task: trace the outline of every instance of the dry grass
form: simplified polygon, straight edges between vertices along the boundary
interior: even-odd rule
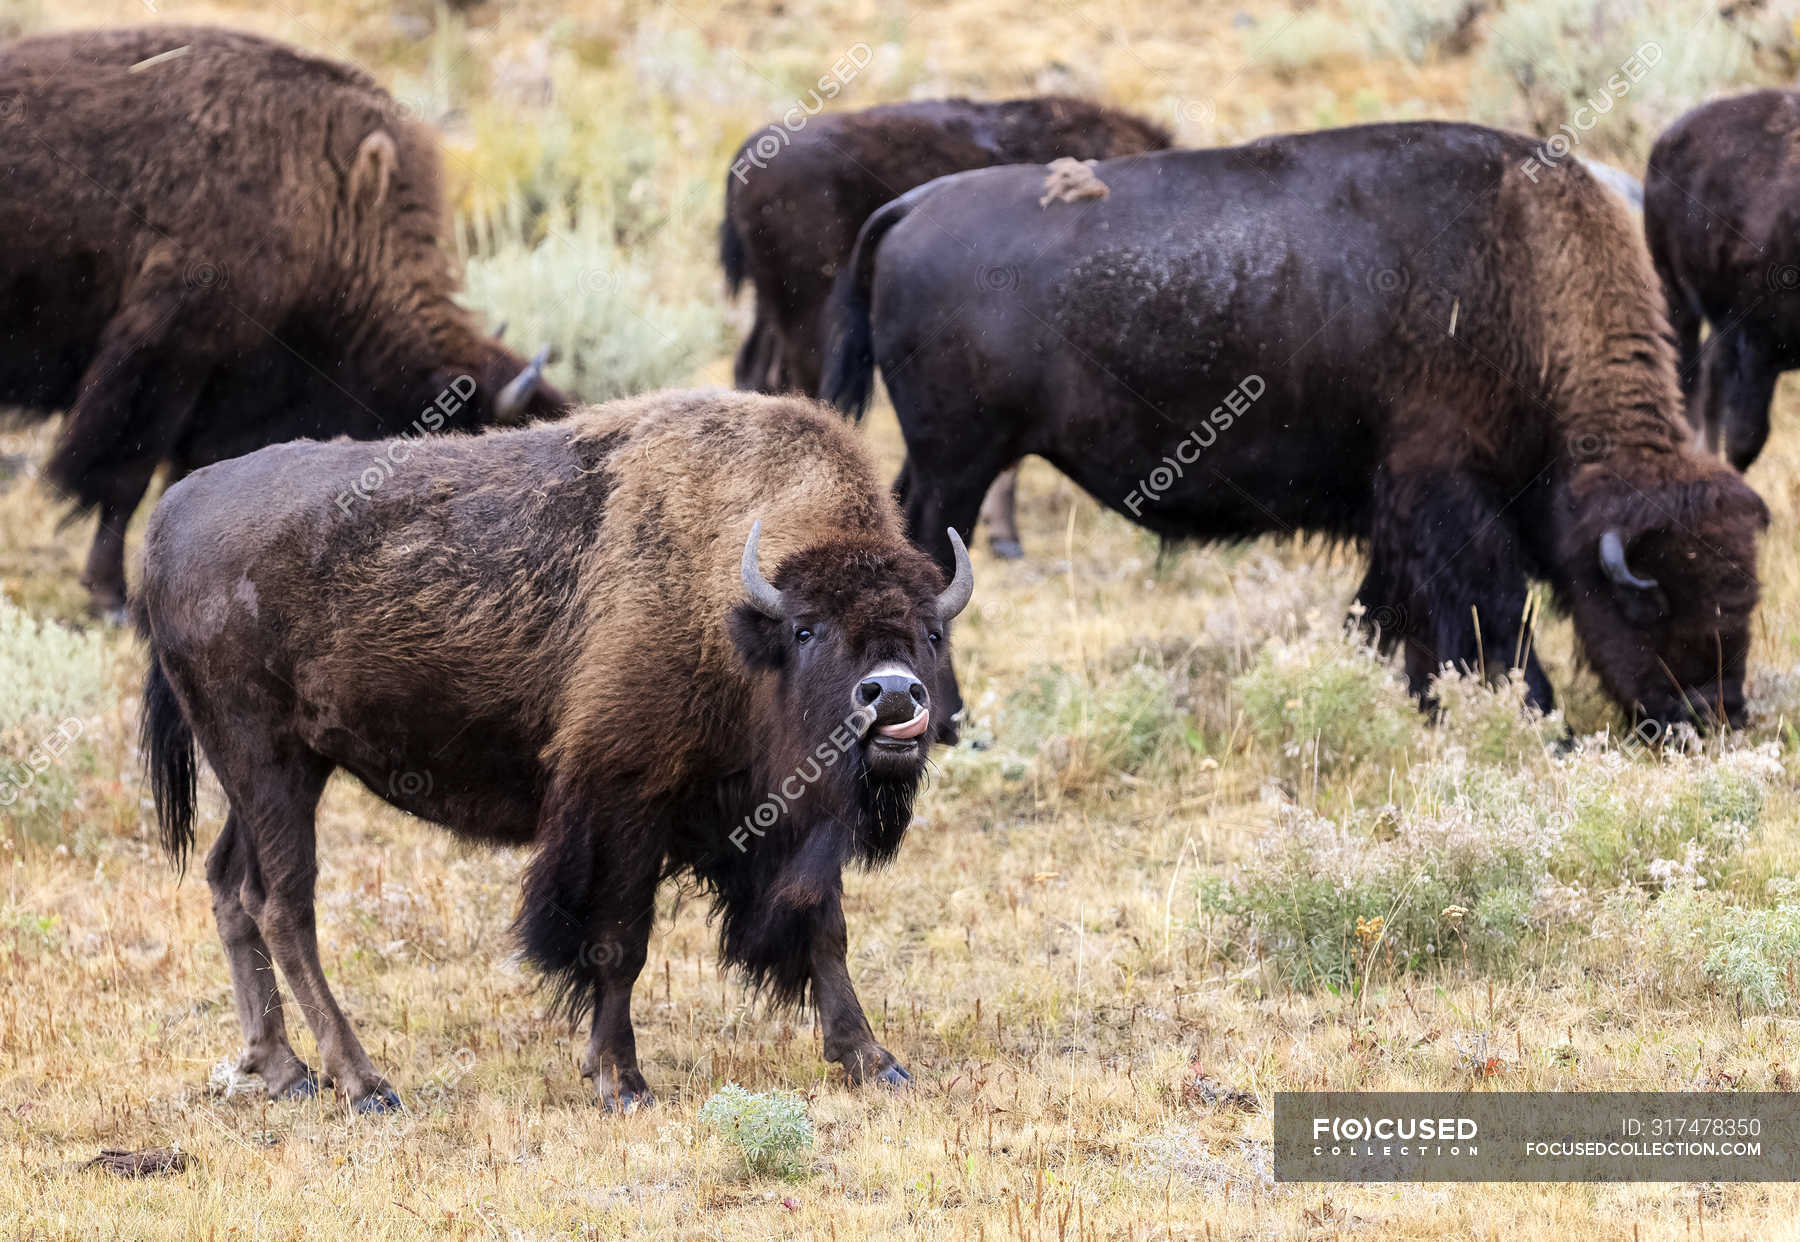
[[[153,850],[131,729],[142,658],[128,635],[108,635],[110,689],[82,708],[91,749],[75,805],[51,824],[0,823],[0,1237],[19,1238],[1077,1237],[1654,1239],[1800,1237],[1800,1193],[1786,1186],[1282,1186],[1269,1180],[1269,1106],[1285,1087],[1651,1089],[1788,1087],[1799,1046],[1792,1008],[1749,1013],[1698,968],[1663,971],[1623,908],[1590,901],[1572,923],[1535,923],[1507,965],[1373,971],[1358,990],[1294,990],[1202,904],[1203,885],[1250,861],[1284,801],[1338,816],[1380,802],[1447,743],[1409,723],[1402,753],[1319,780],[1247,725],[1236,685],[1271,638],[1299,639],[1339,614],[1356,580],[1353,558],[1291,543],[1186,552],[1159,569],[1154,543],[1034,462],[1021,485],[1026,562],[977,561],[978,601],[956,638],[980,748],[944,755],[906,849],[891,869],[848,879],[853,972],[873,1019],[918,1079],[908,1096],[843,1088],[808,1023],[765,1012],[718,971],[702,907],[671,892],[638,997],[638,1040],[659,1107],[631,1118],[599,1116],[576,1074],[575,1054],[505,941],[522,855],[464,849],[343,782],[329,791],[321,818],[320,931],[328,972],[375,1058],[417,1110],[399,1118],[355,1120],[333,1101],[293,1106],[208,1089],[212,1070],[239,1042],[204,882],[175,877]],[[1370,58],[1307,47],[1271,53],[1289,13],[1272,5],[1192,6],[1147,0],[1097,7],[955,0],[899,12],[867,0],[805,5],[505,4],[471,19],[472,68],[432,63],[425,5],[331,0],[318,6],[159,5],[164,18],[230,20],[369,62],[390,78],[451,102],[459,201],[477,207],[495,177],[543,186],[545,126],[500,123],[518,105],[481,66],[514,62],[529,87],[533,40],[548,31],[560,139],[591,155],[621,126],[653,135],[650,166],[602,155],[562,162],[684,290],[710,279],[717,172],[739,136],[857,39],[880,53],[851,103],[918,92],[1079,88],[1162,113],[1195,142],[1375,115],[1462,114],[1478,55]],[[1792,768],[1795,665],[1800,665],[1800,539],[1796,538],[1800,403],[1784,388],[1772,449],[1751,475],[1774,511],[1753,669],[1765,714],[1748,741],[1775,741]],[[85,526],[59,531],[54,503],[30,477],[0,492],[0,590],[34,614],[79,624]],[[697,1117],[709,1093],[726,1081],[803,1093],[818,1136],[809,1171],[755,1179]],[[1800,859],[1792,780],[1780,782],[1732,874],[1746,894]],[[1543,649],[1573,725],[1585,735],[1610,723],[1591,681],[1573,668],[1566,622],[1548,623]],[[79,1167],[101,1149],[162,1146],[192,1154],[185,1173],[138,1182]],[[142,6],[77,0],[75,20],[142,20]],[[870,419],[870,437],[890,467],[900,450],[891,416]],[[42,431],[0,435],[0,451],[42,460]],[[1118,723],[1134,685],[1158,711]]]

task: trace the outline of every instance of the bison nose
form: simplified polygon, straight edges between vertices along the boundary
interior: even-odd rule
[[[908,672],[878,672],[868,676],[858,684],[854,696],[857,708],[873,712],[873,723],[878,726],[911,720],[929,705],[926,687]]]

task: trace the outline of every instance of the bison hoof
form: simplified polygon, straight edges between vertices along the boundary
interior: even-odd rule
[[[403,1111],[404,1107],[396,1091],[391,1087],[383,1087],[355,1101],[352,1106],[355,1112],[366,1115],[395,1113]]]
[[[1024,558],[1024,552],[1021,544],[1017,539],[996,538],[990,540],[990,551],[996,558],[1006,560],[1015,560]]]
[[[876,1082],[882,1085],[897,1089],[910,1087],[913,1081],[911,1074],[897,1063],[890,1065],[876,1076]]]
[[[319,1094],[319,1082],[313,1071],[307,1070],[294,1080],[271,1094],[275,1099],[285,1101],[302,1101],[314,1098]]]
[[[622,1115],[631,1115],[654,1106],[655,1101],[653,1095],[646,1089],[635,1089],[627,1087],[622,1087],[608,1098],[602,1098],[600,1102],[604,1112]]]

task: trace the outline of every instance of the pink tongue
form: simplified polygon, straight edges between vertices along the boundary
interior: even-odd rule
[[[929,711],[922,711],[910,721],[904,724],[884,726],[876,731],[882,736],[897,739],[909,739],[917,737],[925,731],[929,723]]]

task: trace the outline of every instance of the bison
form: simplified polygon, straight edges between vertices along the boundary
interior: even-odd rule
[[[5,139],[0,229],[9,242],[0,258],[0,400],[44,414],[67,410],[45,474],[82,512],[98,509],[98,527],[83,576],[97,610],[116,613],[125,602],[124,531],[161,461],[175,472],[294,436],[388,437],[424,420],[463,427],[556,414],[568,404],[534,368],[490,338],[455,300],[457,276],[443,248],[444,211],[436,140],[365,73],[262,38],[208,27],[159,26],[46,35],[0,47],[0,131]]]
[[[862,410],[880,364],[909,454],[898,485],[910,531],[947,563],[946,527],[968,531],[991,479],[1025,452],[1042,455],[1105,505],[1165,537],[1224,540],[1303,530],[1362,544],[1369,559],[1356,599],[1384,645],[1404,644],[1406,675],[1420,697],[1444,663],[1484,673],[1520,657],[1533,703],[1548,710],[1554,699],[1526,625],[1527,580],[1542,579],[1571,614],[1585,656],[1614,700],[1655,720],[1740,720],[1764,504],[1737,474],[1689,445],[1661,296],[1626,207],[1574,160],[1525,171],[1534,146],[1523,137],[1465,124],[1411,122],[1277,136],[1229,149],[1166,152],[1096,165],[1109,198],[1041,208],[1042,169],[1017,167],[968,171],[918,188],[872,215],[838,284],[825,395],[848,411]]]
[[[1768,437],[1770,405],[1779,372],[1800,365],[1800,91],[1765,90],[1704,105],[1686,114],[1659,137],[1650,154],[1644,197],[1644,226],[1650,252],[1665,289],[1669,317],[1675,333],[1689,420],[1708,446],[1743,471],[1758,457]],[[1711,326],[1705,346],[1700,345],[1701,323]]]
[[[735,362],[735,384],[742,389],[819,394],[823,317],[835,273],[849,257],[862,224],[877,208],[910,188],[955,171],[1008,163],[1046,163],[1057,158],[1100,159],[1166,148],[1172,140],[1165,128],[1128,113],[1071,97],[1050,96],[983,103],[959,98],[884,105],[859,111],[802,117],[796,126],[772,125],[744,140],[727,175],[720,249],[729,289],[735,295],[747,278],[755,288],[755,318]],[[1013,557],[1020,554],[1013,510],[1013,473],[1001,479],[987,514],[996,552]]]
[[[397,1105],[326,986],[314,936],[315,808],[329,774],[342,768],[393,805],[473,840],[533,847],[516,928],[528,958],[548,973],[563,1009],[593,1019],[582,1069],[609,1110],[649,1101],[628,1012],[663,878],[688,874],[714,896],[722,955],[781,1002],[815,1001],[827,1055],[855,1081],[907,1082],[908,1074],[873,1037],[846,971],[841,867],[888,861],[900,846],[931,743],[952,738],[961,704],[951,671],[949,626],[973,591],[967,553],[957,550],[950,580],[903,536],[895,503],[842,418],[807,399],[692,391],[627,399],[534,427],[386,444],[289,442],[197,471],[168,491],[149,521],[137,612],[150,652],[143,729],[164,848],[181,861],[194,841],[196,742],[223,786],[230,810],[205,865],[246,1044],[241,1065],[279,1096],[311,1094],[319,1082],[287,1042],[274,969],[287,980],[316,1036],[325,1075],[360,1110]],[[407,449],[383,485],[343,503],[370,459]]]

